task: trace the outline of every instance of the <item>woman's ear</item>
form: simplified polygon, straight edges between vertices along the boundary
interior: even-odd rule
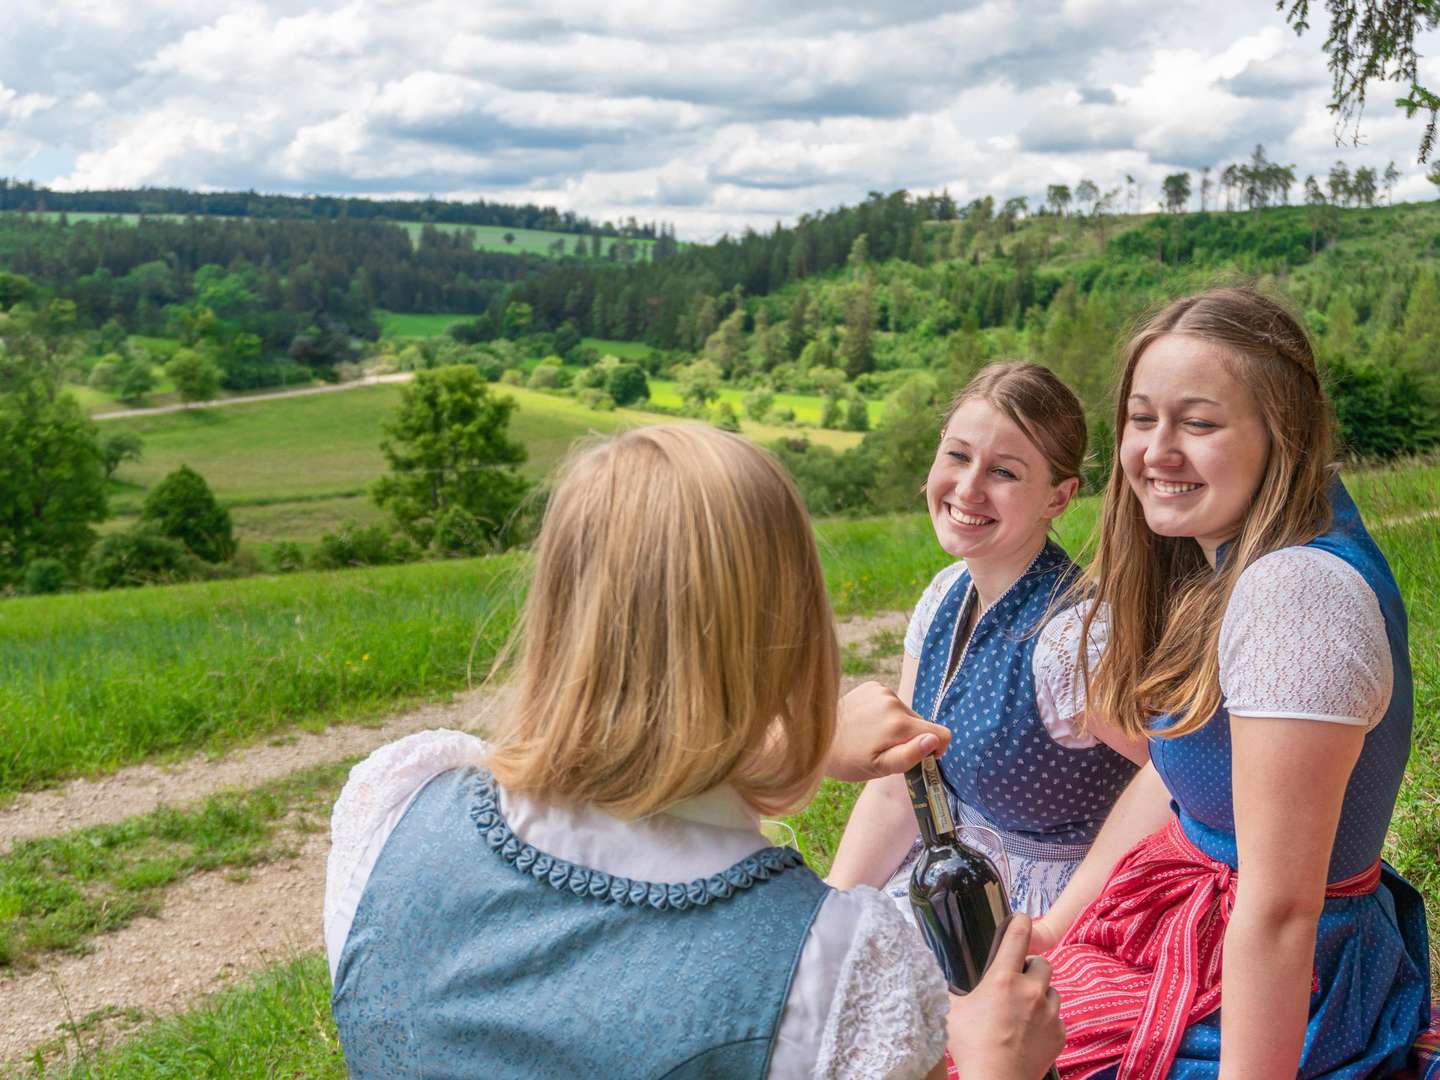
[[[1052,493],[1043,513],[1044,517],[1052,519],[1058,517],[1063,513],[1078,490],[1080,482],[1079,477],[1071,477],[1062,481],[1052,489]]]

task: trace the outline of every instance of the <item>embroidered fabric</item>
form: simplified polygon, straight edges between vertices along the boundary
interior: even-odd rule
[[[684,883],[655,883],[606,873],[557,858],[519,839],[501,815],[492,778],[482,771],[474,781],[475,802],[470,815],[488,845],[520,872],[529,874],[559,890],[567,890],[577,896],[624,905],[645,904],[657,910],[685,910],[730,897],[789,868],[803,865],[803,857],[794,849],[767,847],[718,874]]]
[[[944,1053],[948,995],[937,965],[921,937],[884,894],[870,888],[858,888],[845,897],[861,905],[851,945],[841,967],[828,1020],[825,1024],[813,1077],[841,1080],[906,1079],[924,1077]]]
[[[915,932],[896,911],[876,915],[891,902],[874,889],[832,894],[821,907],[804,946],[777,1034],[769,1077],[921,1077],[941,1058],[948,1000],[938,966]],[[353,769],[332,814],[332,846],[327,865],[324,930],[332,978],[365,886],[387,839],[415,796],[432,778],[457,767],[484,768],[485,744],[472,735],[439,729],[416,734],[379,749]],[[661,829],[623,823],[591,810],[592,833],[610,843],[628,842],[626,865],[659,877],[675,866],[676,850],[742,851],[734,821],[721,826],[676,818]],[[517,867],[522,846],[537,852],[527,871],[535,874],[541,850],[562,851],[567,841],[582,849],[575,832],[585,829],[586,814],[578,811],[550,820],[523,801],[494,788],[511,822],[531,821],[535,831],[512,832]],[[750,860],[726,855],[702,881],[707,885]],[[756,832],[752,857],[763,867],[764,839]],[[594,871],[585,876],[585,890],[600,875],[612,881],[633,879]],[[569,889],[578,877],[568,874],[560,884]],[[829,1050],[821,1050],[822,1032],[830,1034]],[[668,904],[673,884],[662,884]]]
[[[1230,715],[1310,719],[1375,727],[1388,709],[1393,686],[1393,662],[1379,601],[1362,576],[1341,558],[1317,548],[1293,547],[1272,552],[1255,561],[1240,575],[1222,622],[1219,644],[1220,683]]]
[[[1084,712],[1084,690],[1078,658],[1078,621],[1070,627],[1069,618],[1076,607],[1057,612],[1041,630],[1032,660],[1032,669],[1035,679],[1037,707],[1046,730],[1057,743],[1070,749],[1087,749],[1099,744],[1095,737],[1078,731],[1076,720]],[[935,614],[944,598],[965,566],[962,560],[940,570],[917,603],[906,633],[905,648],[908,655],[918,658]],[[1097,662],[1105,639],[1092,627],[1089,662],[1092,666]]]

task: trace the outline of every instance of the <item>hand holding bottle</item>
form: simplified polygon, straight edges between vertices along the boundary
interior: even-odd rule
[[[1050,964],[1041,957],[1027,958],[1032,924],[1026,915],[1016,915],[1008,922],[993,959],[973,993],[950,997],[947,1045],[965,1080],[1035,1080],[1045,1074],[1064,1046],[1064,1029],[1059,1017],[1059,997],[1050,986]]]
[[[892,690],[877,682],[868,681],[855,688],[840,701],[836,733],[826,768],[827,774],[839,780],[865,781],[906,771],[926,756],[942,753],[949,743],[950,733],[944,726],[928,722],[909,709]]]

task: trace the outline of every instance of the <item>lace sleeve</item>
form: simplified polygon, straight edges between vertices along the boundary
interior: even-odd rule
[[[331,814],[331,847],[327,861],[323,915],[325,941],[332,977],[366,882],[384,843],[415,795],[434,777],[453,768],[484,764],[485,744],[475,736],[451,730],[441,729],[414,734],[380,748],[353,767]]]
[[[1085,710],[1086,690],[1079,649],[1081,629],[1091,602],[1087,601],[1066,609],[1050,619],[1039,635],[1032,662],[1038,710],[1046,729],[1058,744],[1075,749],[1086,749],[1099,744],[1095,736],[1079,732],[1077,722]],[[1107,611],[1102,610],[1092,622],[1086,644],[1086,663],[1091,671],[1098,663],[1108,635]]]
[[[945,1048],[948,995],[939,967],[917,931],[886,895],[867,887],[844,895],[859,907],[854,931],[839,969],[826,1022],[823,1027],[813,1077],[903,1080],[922,1077],[940,1061]]]
[[[1359,574],[1340,558],[1315,548],[1295,547],[1275,551],[1255,561],[1240,576],[1223,619],[1219,642],[1220,685],[1231,715],[1309,719],[1374,727],[1384,715],[1393,689],[1393,665],[1383,616],[1374,593]]]
[[[920,656],[926,636],[939,606],[960,573],[965,570],[964,560],[954,563],[938,572],[921,596],[917,603],[907,628],[904,644],[905,653],[916,658]]]

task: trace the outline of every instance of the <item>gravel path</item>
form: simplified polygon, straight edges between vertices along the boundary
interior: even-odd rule
[[[293,833],[297,856],[254,868],[239,882],[223,871],[198,874],[166,889],[158,917],[138,919],[124,929],[95,939],[90,955],[52,959],[26,975],[0,978],[0,1071],[58,1035],[61,1025],[103,1010],[139,1011],[148,1017],[170,1014],[250,973],[323,946],[320,927],[328,833]],[[250,746],[214,761],[201,756],[173,766],[142,765],[93,780],[77,780],[54,790],[26,795],[0,811],[0,850],[19,839],[50,834],[145,813],[159,806],[189,803],[221,789],[254,786],[313,765],[359,755],[411,732],[438,726],[482,731],[487,717],[504,705],[508,691],[471,690],[450,701],[409,710],[376,727],[345,726],[287,737],[283,745]],[[904,612],[842,622],[838,630],[842,645],[862,645],[880,631],[904,631]],[[876,674],[845,678],[844,690],[872,677],[894,686],[898,674],[899,656],[884,660]],[[86,1037],[122,1036],[128,1025],[120,1020],[96,1026]]]

